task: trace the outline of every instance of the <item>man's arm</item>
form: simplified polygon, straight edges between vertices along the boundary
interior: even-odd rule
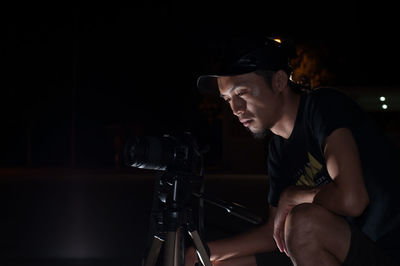
[[[281,195],[275,220],[274,233],[274,238],[277,243],[278,247],[281,251],[286,251],[284,240],[284,226],[287,215],[294,206],[303,203],[315,203],[339,215],[356,217],[362,214],[369,203],[369,197],[365,185],[362,170],[359,152],[354,138],[350,130],[345,128],[341,128],[334,131],[326,140],[324,152],[328,173],[334,181],[319,188],[291,187],[287,188]]]
[[[276,245],[273,238],[273,226],[275,217],[276,209],[275,207],[270,207],[269,216],[266,223],[256,228],[242,234],[235,236],[210,242],[207,244],[210,250],[210,260],[213,262],[229,260],[234,258],[245,257],[257,254],[258,253],[276,250]],[[190,249],[185,256],[185,265],[190,266],[193,264],[194,250]]]
[[[252,255],[263,252],[272,251],[276,249],[276,245],[273,239],[273,226],[276,209],[275,207],[271,207],[268,219],[266,223],[256,228],[242,234],[232,237],[215,241],[208,243],[209,249],[210,247],[211,259],[213,261],[217,261],[224,260],[236,257],[240,257]]]
[[[364,180],[359,153],[355,140],[350,130],[345,128],[339,128],[327,137],[324,152],[325,159],[328,172],[333,181],[319,188],[290,187],[283,192],[281,198],[284,200],[291,200],[291,204],[295,206],[302,203],[315,203],[339,215],[356,217],[362,214],[369,203],[369,199]]]
[[[361,164],[360,155],[354,137],[349,129],[342,128],[336,130],[327,138],[325,146],[324,153],[326,160],[327,169],[333,181],[321,188],[314,198],[313,202],[324,207],[333,212],[340,215],[357,217],[362,214],[369,203],[369,199],[364,180]]]

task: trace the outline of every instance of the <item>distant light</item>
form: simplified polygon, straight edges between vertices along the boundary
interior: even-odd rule
[[[386,99],[384,96],[381,96],[380,99],[380,101],[384,102]]]
[[[386,104],[383,104],[382,107],[382,109],[386,110],[388,107]]]
[[[278,38],[276,38],[273,39],[275,42],[282,43],[282,40]]]

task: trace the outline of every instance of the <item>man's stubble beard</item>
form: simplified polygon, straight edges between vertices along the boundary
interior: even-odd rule
[[[265,130],[265,131],[257,133],[253,133],[253,137],[256,139],[264,139],[268,134],[268,130]]]
[[[268,129],[261,130],[257,132],[254,132],[252,131],[248,128],[246,129],[252,134],[254,138],[259,140],[263,139],[268,135],[269,131]]]

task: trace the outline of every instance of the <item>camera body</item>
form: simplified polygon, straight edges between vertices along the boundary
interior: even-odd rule
[[[202,161],[202,157],[194,137],[190,133],[186,132],[182,136],[178,137],[167,135],[160,137],[147,136],[141,137],[135,137],[128,140],[125,145],[124,150],[124,159],[127,166],[150,170],[174,172],[178,172],[190,174],[194,174],[199,168]]]

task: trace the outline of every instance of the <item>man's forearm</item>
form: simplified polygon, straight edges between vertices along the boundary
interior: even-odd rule
[[[334,181],[330,183],[316,188],[312,188],[297,186],[290,187],[285,190],[282,196],[288,199],[291,199],[293,206],[303,203],[312,203],[317,204],[336,214],[346,216],[358,216],[362,212],[365,207],[365,203],[361,200],[357,198],[352,199],[352,193],[347,193],[340,189]]]
[[[331,183],[327,184],[320,187],[315,187],[315,188],[299,186],[293,186],[288,188],[284,191],[283,196],[287,199],[291,199],[292,205],[295,206],[304,203],[312,203],[317,204],[337,214],[342,215],[344,214],[342,208],[338,203],[341,198],[340,191],[336,189],[334,181]]]
[[[219,261],[228,259],[233,258],[246,256],[253,255],[258,253],[272,251],[276,249],[276,246],[272,234],[272,228],[273,224],[264,224],[264,225],[254,229],[242,234],[236,236],[209,242],[208,245],[210,249],[211,256],[210,257],[211,261]]]
[[[282,193],[281,198],[281,202],[282,200],[293,206],[295,206],[304,203],[313,203],[314,201],[315,196],[320,192],[321,188],[315,187],[317,188],[313,188],[301,186],[293,186],[286,188],[286,190]]]
[[[313,203],[317,204],[339,215],[346,216],[351,216],[356,217],[360,215],[368,204],[368,198],[362,197],[357,197],[359,194],[347,192],[340,189],[339,190],[338,186],[333,182],[326,185],[316,194],[314,198]]]

